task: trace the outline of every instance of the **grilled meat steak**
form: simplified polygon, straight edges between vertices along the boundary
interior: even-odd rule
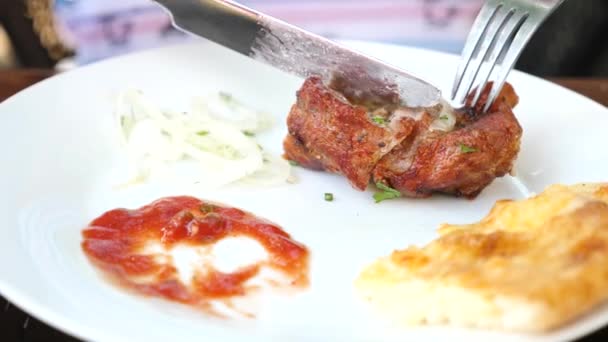
[[[343,174],[356,189],[365,190],[370,181],[383,183],[401,192],[404,196],[425,197],[438,192],[473,198],[497,177],[503,176],[510,171],[519,149],[522,130],[512,110],[519,100],[511,85],[506,84],[498,98],[487,113],[479,113],[491,87],[484,88],[481,104],[475,108],[467,107],[447,114],[443,105],[433,108],[412,108],[400,107],[392,103],[370,106],[363,101],[349,101],[339,91],[326,86],[318,77],[308,78],[297,93],[297,101],[292,107],[287,120],[289,133],[284,142],[285,158],[292,160],[307,168]],[[443,121],[454,121],[449,129],[437,129],[437,123]]]

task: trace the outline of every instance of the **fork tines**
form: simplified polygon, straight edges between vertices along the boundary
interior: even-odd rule
[[[485,86],[491,79],[493,84],[484,108],[485,113],[502,88],[510,71],[513,67],[526,44],[541,23],[563,0],[488,0],[481,10],[473,25],[462,53],[462,60],[458,68],[452,91],[452,100],[459,104],[463,104],[467,96],[472,96],[473,100],[470,105],[475,107]]]

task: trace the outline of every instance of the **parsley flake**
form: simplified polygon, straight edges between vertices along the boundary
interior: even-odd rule
[[[202,130],[195,133],[199,136],[205,136],[209,134],[209,131],[203,130]]]
[[[329,202],[333,201],[334,197],[332,193],[324,193],[324,200]]]
[[[223,92],[219,92],[219,95],[222,100],[229,103],[233,101],[233,98],[231,94],[229,93]]]
[[[388,200],[398,198],[402,196],[402,195],[399,191],[388,186],[383,183],[377,181],[376,186],[381,191],[377,192],[373,195],[373,199],[374,198],[376,203],[379,203],[385,200]]]
[[[376,124],[383,125],[387,122],[386,121],[383,117],[379,116],[374,116],[373,118],[372,116],[372,121],[376,123]]]
[[[287,162],[292,166],[299,166],[299,165],[296,161],[290,160]]]
[[[446,121],[450,118],[446,115],[443,115],[438,118],[441,120]]]
[[[204,213],[210,213],[214,211],[215,210],[215,206],[211,204],[204,204],[199,207],[200,211]]]
[[[255,135],[256,134],[250,131],[243,131],[242,133],[246,136],[250,137],[254,137]]]
[[[469,146],[466,145],[461,143],[462,144],[459,144],[460,151],[463,153],[471,153],[479,151],[476,148]]]

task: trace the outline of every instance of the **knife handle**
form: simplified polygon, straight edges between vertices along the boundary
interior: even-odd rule
[[[251,47],[262,27],[259,24],[259,14],[249,9],[229,1],[217,0],[153,0],[167,9],[172,16],[175,24],[185,30],[199,33],[208,39],[242,54],[249,55],[251,51]]]

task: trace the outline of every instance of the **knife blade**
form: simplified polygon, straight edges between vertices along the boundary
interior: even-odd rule
[[[153,0],[171,14],[174,26],[183,31],[200,36],[247,56],[299,77],[319,76],[328,84],[340,84],[341,90],[352,97],[363,98],[370,101],[379,100],[399,101],[401,104],[412,107],[429,107],[438,104],[441,99],[441,92],[435,87],[420,78],[379,60],[351,50],[332,41],[301,29],[294,26],[231,1],[221,0]]]

